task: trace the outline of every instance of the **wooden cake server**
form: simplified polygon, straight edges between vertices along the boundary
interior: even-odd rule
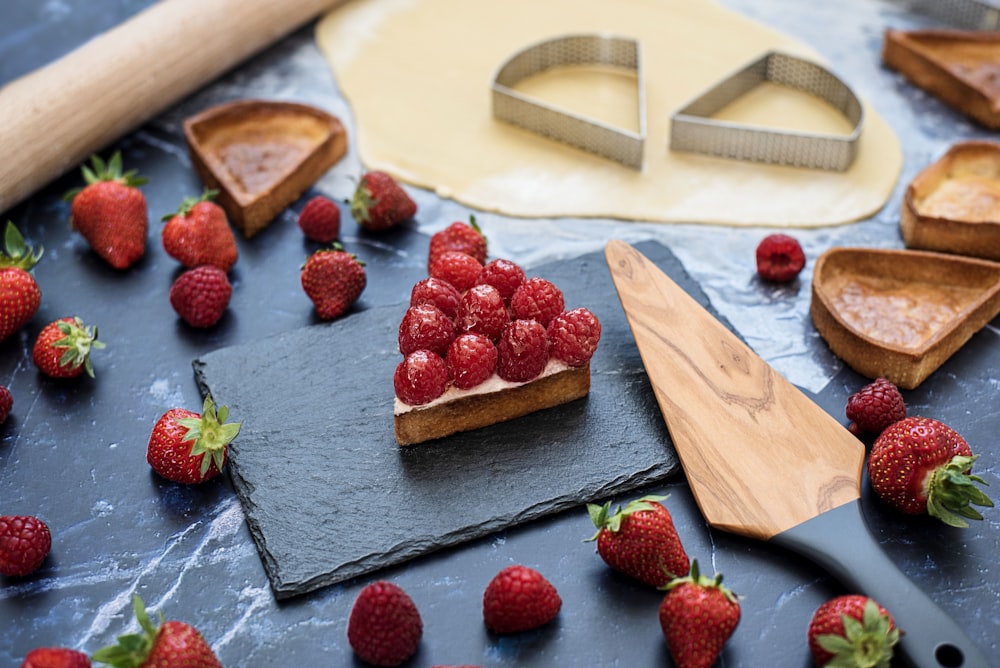
[[[657,400],[696,502],[710,526],[785,547],[813,560],[850,588],[872,597],[889,610],[903,633],[898,649],[919,668],[953,666],[985,668],[988,661],[958,624],[901,572],[869,533],[860,511],[860,486],[866,448],[847,429],[792,385],[639,252],[623,241],[611,240],[605,249],[607,263]]]

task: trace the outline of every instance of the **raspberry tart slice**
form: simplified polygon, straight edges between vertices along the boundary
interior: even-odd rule
[[[393,380],[395,393],[394,432],[399,446],[411,445],[506,421],[585,397],[590,391],[590,361],[600,341],[601,325],[596,316],[586,308],[565,309],[563,294],[553,283],[538,277],[526,277],[520,267],[507,259],[484,264],[477,280],[470,277],[469,268],[476,265],[450,252],[441,256],[449,266],[429,267],[435,290],[428,290],[428,278],[415,285],[410,305],[400,322],[399,345],[404,358],[396,368]],[[456,292],[460,297],[454,310],[428,307],[428,303],[453,302]],[[460,287],[447,283],[448,274],[460,275]]]

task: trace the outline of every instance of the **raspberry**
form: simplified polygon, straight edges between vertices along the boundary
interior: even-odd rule
[[[399,666],[417,652],[423,629],[421,617],[415,604],[402,588],[392,583],[380,580],[367,585],[359,594],[354,603],[349,617],[347,633],[349,644],[359,658],[367,663],[378,666]]]
[[[765,237],[758,245],[756,251],[756,258],[757,272],[763,280],[778,282],[788,282],[797,277],[805,265],[805,255],[798,241],[793,237],[782,234],[772,234]]]
[[[435,306],[428,304],[420,304],[408,308],[402,319],[399,327],[398,340],[399,350],[404,356],[421,349],[428,350],[443,356],[456,335],[454,322]]]
[[[335,242],[331,247],[318,249],[310,255],[301,270],[300,281],[303,290],[312,302],[317,316],[324,320],[330,320],[340,317],[357,301],[367,285],[367,276],[364,263],[353,254],[344,251],[341,245]]]
[[[452,285],[446,281],[438,278],[428,277],[416,283],[411,291],[410,306],[422,304],[432,304],[442,311],[448,317],[453,319],[458,316],[459,303],[461,299],[461,293]]]
[[[443,358],[435,353],[425,350],[418,350],[407,355],[397,367],[394,374],[394,388],[396,396],[405,403],[412,406],[426,404],[442,395],[447,388],[448,382],[448,373],[447,366]]]
[[[496,368],[498,356],[497,348],[489,338],[479,333],[468,333],[457,336],[449,348],[446,359],[449,374],[455,387],[462,389],[469,389],[482,383],[492,376]]]
[[[5,516],[0,516],[0,574],[12,577],[26,576],[38,569],[51,549],[51,535],[48,527],[42,520],[32,516]]]
[[[496,288],[508,304],[516,289],[525,281],[525,275],[521,267],[512,261],[500,258],[490,261],[483,268],[477,280],[477,284],[489,284]]]
[[[492,631],[499,634],[517,633],[537,628],[553,620],[559,613],[561,606],[561,599],[556,589],[545,577],[535,570],[523,565],[513,565],[505,568],[495,575],[485,589],[483,597],[483,613],[485,625]]]
[[[460,292],[464,292],[474,285],[482,269],[482,264],[475,258],[465,253],[452,251],[441,254],[429,268],[429,275],[448,281]]]
[[[13,405],[13,398],[11,393],[6,386],[0,385],[0,426],[4,423],[9,415]]]
[[[230,301],[232,289],[225,272],[217,267],[210,265],[203,265],[183,272],[174,282],[169,293],[170,303],[179,316],[192,327],[201,328],[211,327],[220,320]]]
[[[298,218],[298,225],[307,238],[322,243],[330,243],[338,237],[340,230],[340,210],[334,202],[323,196],[315,196],[306,203]]]
[[[489,285],[476,285],[471,288],[462,296],[457,321],[457,326],[460,331],[481,333],[493,341],[498,340],[503,329],[510,320],[506,306],[500,293],[493,287]]]
[[[906,417],[906,407],[902,395],[896,386],[885,378],[879,378],[849,397],[846,409],[846,416],[851,422],[848,430],[857,435],[868,433],[879,434],[888,426]]]
[[[587,308],[578,308],[558,314],[550,323],[547,332],[551,356],[575,367],[583,366],[590,360],[597,348],[601,334],[601,323]]]
[[[452,251],[463,252],[475,258],[481,263],[485,263],[487,256],[487,240],[476,223],[474,216],[470,216],[470,222],[467,224],[461,221],[455,222],[446,228],[432,235],[429,246],[428,261],[429,268],[441,254]]]
[[[539,321],[546,328],[552,319],[564,310],[564,300],[562,292],[552,283],[542,278],[534,277],[526,280],[515,292],[511,298],[510,304],[513,318],[518,319],[531,319]]]
[[[513,382],[527,382],[541,374],[548,362],[548,347],[545,327],[538,320],[518,319],[508,324],[501,335],[498,347],[499,354],[497,372],[502,379]]]

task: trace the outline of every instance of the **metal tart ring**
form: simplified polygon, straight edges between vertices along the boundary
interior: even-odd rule
[[[602,35],[583,34],[558,37],[535,44],[515,54],[498,69],[492,80],[492,111],[495,118],[550,138],[614,160],[626,166],[641,170],[646,129],[644,87],[639,43],[633,39]],[[524,79],[553,67],[580,64],[600,64],[635,69],[638,83],[638,132],[625,130],[554,107],[513,90],[513,86]]]

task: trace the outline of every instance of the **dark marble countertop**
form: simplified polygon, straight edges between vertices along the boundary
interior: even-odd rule
[[[166,298],[177,267],[151,231],[145,259],[125,273],[109,269],[67,226],[68,209],[60,194],[78,185],[77,175],[68,173],[0,217],[12,220],[45,254],[35,273],[44,294],[40,311],[23,332],[0,344],[0,379],[15,395],[14,413],[0,429],[0,514],[36,514],[51,524],[55,547],[39,572],[25,579],[0,579],[0,666],[16,666],[32,647],[57,644],[91,652],[132,627],[130,597],[138,592],[150,608],[197,625],[226,666],[359,665],[346,641],[347,616],[357,591],[375,576],[391,579],[411,593],[425,621],[424,641],[410,665],[641,666],[670,665],[654,611],[662,595],[611,573],[584,539],[594,532],[583,506],[300,597],[276,601],[231,483],[225,476],[196,488],[171,484],[151,472],[143,455],[152,424],[168,407],[201,405],[190,361],[204,353],[318,323],[298,283],[298,269],[310,249],[294,224],[300,201],[257,237],[240,240],[240,259],[233,271],[234,295],[227,315],[213,330],[195,331],[178,322]],[[756,351],[794,383],[817,396],[845,396],[855,381],[819,338],[808,317],[811,264],[791,286],[770,287],[753,278],[753,247],[769,229],[647,224],[613,220],[511,219],[485,213],[476,215],[490,235],[492,256],[513,258],[528,267],[596,251],[611,237],[658,241],[669,247],[723,315]],[[887,205],[867,221],[795,232],[811,261],[830,246],[902,247],[898,226],[900,197],[907,181],[956,141],[993,136],[880,66],[883,29],[938,25],[903,2],[881,0],[805,3],[794,0],[726,0],[724,4],[800,39],[814,48],[890,123],[902,142],[904,169]],[[681,472],[642,492],[665,493],[688,552],[708,569],[720,571],[742,599],[743,619],[720,660],[721,666],[808,666],[805,627],[818,604],[844,590],[819,568],[782,550],[706,527]],[[128,165],[147,176],[151,224],[200,189],[179,131],[183,118],[218,101],[249,96],[292,99],[324,107],[352,126],[351,113],[314,42],[310,24],[115,143]],[[1000,517],[995,509],[964,532],[928,520],[899,517],[878,503],[865,486],[861,502],[876,539],[907,574],[962,625],[988,656],[998,656]],[[0,85],[33,70],[152,3],[148,0],[96,0],[88,3],[7,3],[0,26]],[[977,369],[974,358],[956,366],[976,373],[943,373],[941,382],[905,394],[912,413],[938,417],[966,435],[981,457],[977,471],[997,493],[1000,413],[996,410],[1000,368]],[[485,631],[480,616],[482,591],[493,574],[510,563],[523,563],[541,570],[561,592],[564,608],[555,624],[517,637],[498,638]],[[97,378],[62,384],[40,376],[30,361],[33,336],[44,323],[70,312],[98,324],[107,348],[94,354]],[[410,234],[391,243],[363,234],[346,221],[343,239],[359,253],[381,254],[379,268],[416,267],[424,262],[425,235],[468,216],[466,207],[412,188],[420,210]],[[309,191],[346,198],[361,167],[353,150]],[[404,301],[411,287],[372,274],[358,309]],[[1000,323],[995,319],[980,335],[980,345],[997,346]]]

